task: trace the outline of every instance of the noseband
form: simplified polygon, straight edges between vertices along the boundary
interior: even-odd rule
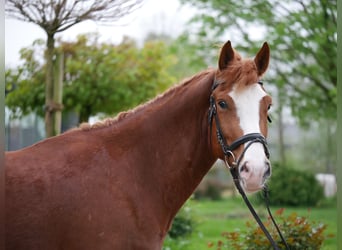
[[[225,164],[229,169],[233,178],[235,185],[255,219],[264,233],[275,250],[279,250],[279,247],[270,234],[255,211],[253,207],[249,201],[243,189],[240,184],[239,171],[239,167],[244,156],[249,147],[254,143],[261,143],[263,146],[265,154],[268,159],[270,155],[265,137],[259,133],[250,133],[242,136],[237,139],[228,145],[223,134],[218,117],[217,110],[215,103],[215,99],[212,94],[210,97],[210,104],[208,116],[208,120],[210,131],[210,141],[211,139],[212,129],[212,125],[213,119],[215,119],[217,140],[221,147],[224,155]],[[290,249],[286,242],[277,225],[273,217],[269,208],[268,195],[267,187],[265,184],[264,191],[264,195],[266,198],[266,204],[267,210],[272,221],[286,249]],[[236,160],[236,158],[233,152],[235,150],[240,146],[246,144],[240,156]],[[215,79],[212,89],[212,93],[219,84]],[[229,157],[233,158],[232,164],[229,164]],[[269,116],[268,118],[269,122],[270,120]]]

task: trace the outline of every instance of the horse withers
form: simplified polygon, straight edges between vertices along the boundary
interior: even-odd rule
[[[204,176],[219,157],[231,163],[237,158],[240,162],[238,169],[240,182],[245,191],[253,192],[262,188],[265,181],[270,174],[270,164],[262,143],[249,144],[243,140],[238,146],[234,141],[252,133],[267,137],[267,113],[272,100],[259,81],[269,65],[269,48],[266,42],[253,59],[243,59],[232,47],[229,41],[222,47],[217,68],[203,71],[184,81],[151,101],[132,110],[93,125],[86,124],[55,137],[47,139],[24,149],[12,152],[6,152],[5,158],[6,168],[6,217],[5,221],[6,235],[6,250],[107,249],[161,249],[164,239],[177,212],[198,185]],[[227,156],[224,145],[235,145],[231,153],[232,157]],[[213,115],[215,109],[215,119],[207,119]],[[221,136],[216,135],[219,127]]]

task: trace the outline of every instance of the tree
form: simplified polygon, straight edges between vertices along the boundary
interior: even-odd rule
[[[20,51],[20,58],[23,62],[23,64],[14,69],[10,68],[5,70],[5,83],[6,93],[5,104],[11,111],[11,115],[14,117],[19,117],[34,112],[38,112],[40,116],[44,116],[44,97],[45,99],[44,90],[44,69],[41,65],[40,61],[45,56],[41,53],[44,46],[44,41],[40,40],[35,40],[30,48],[22,48]]]
[[[154,33],[152,32],[147,34],[145,41],[160,41],[166,44],[169,50],[169,53],[175,56],[176,63],[172,64],[169,70],[172,76],[176,77],[178,81],[190,76],[208,67],[208,61],[205,55],[200,55],[197,49],[191,42],[188,36],[183,34],[176,38],[172,38],[172,37],[164,33]]]
[[[56,134],[56,128],[54,128],[54,116],[56,112],[61,110],[62,104],[53,102],[54,91],[54,62],[55,34],[62,32],[79,23],[88,20],[92,20],[101,23],[105,23],[114,22],[126,15],[138,7],[142,0],[88,0],[84,1],[72,0],[58,0],[54,1],[44,0],[31,1],[17,0],[6,0],[5,8],[5,12],[8,17],[36,24],[44,30],[47,36],[46,46],[45,91],[45,115],[46,137],[52,136]]]
[[[189,36],[194,42],[199,51],[207,53],[207,58],[214,58],[210,53],[213,46],[227,40],[238,40],[240,45],[236,48],[249,54],[254,53],[262,42],[268,41],[271,48],[271,62],[265,80],[277,87],[274,96],[279,96],[279,120],[281,123],[283,114],[281,111],[284,106],[290,106],[292,113],[302,125],[307,127],[319,120],[331,125],[330,133],[326,139],[330,142],[336,132],[337,83],[336,65],[337,59],[337,5],[336,0],[269,0],[238,1],[222,0],[180,0],[184,3],[191,4],[198,8],[198,13],[191,21],[195,25],[197,32],[189,32]],[[279,126],[279,138],[284,138],[282,126]],[[282,158],[285,159],[284,155],[285,145],[280,145]]]
[[[80,122],[87,122],[90,116],[99,114],[112,115],[126,109],[131,108],[162,92],[176,80],[168,74],[168,69],[175,61],[174,57],[168,53],[168,48],[162,42],[154,41],[145,42],[142,48],[138,48],[133,40],[126,38],[118,45],[107,43],[100,43],[98,34],[79,35],[76,41],[70,42],[59,41],[60,46],[56,47],[56,51],[60,51],[65,55],[64,86],[63,96],[65,112],[71,111],[79,113]],[[21,115],[34,112],[43,117],[44,95],[44,77],[43,72],[46,65],[40,63],[42,55],[38,53],[44,45],[41,41],[35,41],[32,46],[21,50],[21,57],[24,63],[15,69],[6,69],[6,89],[11,90],[6,97],[6,105],[14,114]]]
[[[307,124],[314,120],[323,118],[335,121],[336,116],[337,84],[336,70],[337,52],[337,7],[336,0],[298,0],[292,1],[274,0],[268,1],[264,0],[244,1],[216,0],[209,1],[205,0],[182,0],[183,3],[189,3],[199,8],[199,14],[192,20],[196,25],[201,24],[196,35],[196,44],[211,47],[222,40],[232,39],[239,40],[240,45],[238,49],[249,53],[257,49],[256,47],[265,40],[269,42],[271,49],[272,62],[270,66],[270,70],[267,74],[267,79],[276,84],[278,88],[283,88],[288,97],[285,104],[289,104],[292,108],[293,113],[303,124]],[[210,51],[202,47],[200,51]]]
[[[66,69],[65,82],[67,87],[65,90],[65,103],[68,108],[76,107],[80,115],[80,121],[87,121],[90,115],[94,115],[98,113],[112,114],[135,106],[154,96],[164,90],[174,82],[174,79],[168,74],[167,69],[172,65],[174,60],[172,56],[168,53],[167,48],[162,42],[146,42],[142,48],[138,48],[134,41],[126,37],[119,45],[115,46],[111,44],[98,42],[98,36],[94,35],[87,36],[81,35],[75,43],[64,43],[60,46],[66,56]]]

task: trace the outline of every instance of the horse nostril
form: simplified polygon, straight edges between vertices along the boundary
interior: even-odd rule
[[[240,171],[241,174],[243,172],[248,173],[250,170],[248,164],[248,162],[246,162],[241,166]]]

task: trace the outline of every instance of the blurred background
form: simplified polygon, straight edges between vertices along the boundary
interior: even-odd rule
[[[118,112],[132,108],[152,98],[183,79],[209,67],[216,67],[218,53],[221,45],[228,40],[244,57],[254,55],[266,40],[272,49],[269,69],[263,80],[266,90],[272,95],[274,102],[270,112],[272,121],[268,138],[271,152],[271,160],[274,164],[274,178],[286,179],[287,183],[279,187],[279,193],[288,186],[294,187],[289,196],[300,196],[298,190],[306,189],[300,200],[306,202],[275,200],[274,206],[293,206],[316,207],[336,197],[336,135],[337,123],[336,114],[337,92],[336,64],[337,56],[337,5],[335,0],[322,0],[268,1],[190,0],[68,1],[49,1],[41,0],[20,6],[21,1],[11,0],[6,2],[5,37],[6,91],[5,104],[6,150],[17,150],[47,137],[56,135],[83,122],[94,122],[102,118],[115,116]],[[235,193],[228,172],[218,162],[203,181],[194,195],[195,200],[233,197]],[[186,249],[190,244],[184,243],[170,243],[170,249]],[[334,208],[327,212],[331,218],[330,233],[334,234]],[[294,184],[302,173],[310,175],[302,178],[309,181],[304,184]],[[314,178],[322,189],[316,192],[310,176]],[[328,241],[328,249],[333,249],[334,240]],[[293,173],[293,182],[289,184],[292,169],[299,172]],[[316,199],[309,196],[314,191]]]

